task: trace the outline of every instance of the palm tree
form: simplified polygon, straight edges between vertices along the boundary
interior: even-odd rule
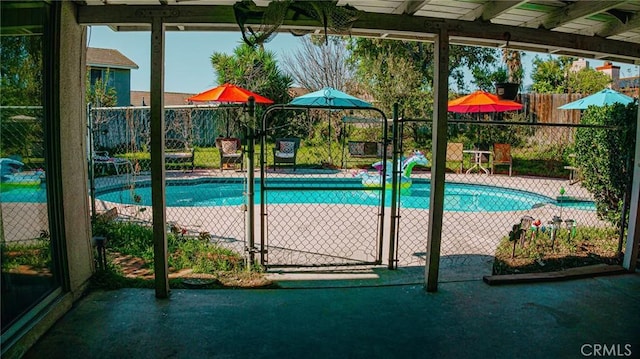
[[[506,64],[508,76],[508,81],[511,83],[516,83],[520,84],[523,76],[523,73],[521,59],[521,55],[520,51],[503,48],[502,51],[502,61]]]

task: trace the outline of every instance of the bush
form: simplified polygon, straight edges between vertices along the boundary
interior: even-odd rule
[[[630,189],[633,172],[632,161],[635,142],[637,107],[636,102],[626,106],[619,104],[601,107],[590,106],[584,113],[581,119],[581,124],[607,126],[611,128],[579,128],[576,132],[575,151],[577,164],[581,171],[583,178],[582,185],[593,194],[596,205],[598,216],[619,228],[622,222],[621,216],[625,195]]]

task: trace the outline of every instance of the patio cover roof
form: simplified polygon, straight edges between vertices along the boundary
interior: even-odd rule
[[[451,44],[459,44],[495,47],[508,46],[513,49],[638,64],[640,60],[640,0],[582,1],[538,0],[512,1],[454,0],[337,0],[337,6],[351,5],[360,11],[349,32],[352,36],[358,36],[425,41],[432,41],[439,28],[448,28]],[[85,24],[108,24],[118,31],[150,30],[149,17],[163,16],[167,31],[239,31],[233,11],[234,0],[85,0],[76,2],[80,5],[79,22]],[[309,18],[300,15],[295,19],[286,17],[277,32],[320,33],[325,30]],[[255,0],[256,6],[265,7],[272,1]],[[261,21],[249,20],[248,25],[258,26]]]

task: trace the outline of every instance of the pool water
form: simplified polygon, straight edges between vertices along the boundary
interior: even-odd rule
[[[268,190],[266,203],[273,204],[309,203],[317,204],[380,205],[380,191],[363,190],[360,180],[345,179],[335,180],[283,180],[269,180],[269,186],[282,188],[282,190]],[[446,183],[445,188],[444,211],[481,212],[492,212],[526,210],[547,204],[559,205],[555,199],[529,192],[490,186],[455,183]],[[234,183],[224,182],[204,182],[189,184],[183,182],[177,185],[166,185],[166,202],[168,207],[182,207],[235,206],[245,203],[245,188],[241,182]],[[115,190],[96,196],[99,200],[125,204],[151,206],[151,190],[149,186],[138,185],[134,190]],[[415,181],[409,191],[402,191],[400,200],[402,208],[428,209],[430,198],[430,183],[426,181]],[[589,210],[594,210],[592,202],[566,202],[561,206]],[[314,190],[313,186],[349,188],[353,186],[354,190]],[[255,185],[255,204],[260,202],[259,185]],[[386,192],[386,206],[390,205],[390,191]],[[296,187],[301,190],[291,189]]]

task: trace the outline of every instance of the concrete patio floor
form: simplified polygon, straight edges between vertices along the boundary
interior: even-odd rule
[[[393,272],[380,268],[370,286],[365,277],[354,280],[345,276],[335,281],[300,280],[282,289],[236,290],[173,290],[169,299],[156,300],[153,290],[135,289],[93,292],[81,300],[26,354],[25,358],[426,358],[575,358],[586,356],[596,357],[606,347],[610,356],[640,357],[640,273],[619,275],[560,282],[520,285],[490,286],[479,280],[440,283],[438,293],[427,293],[420,282],[415,282],[418,271]]]

